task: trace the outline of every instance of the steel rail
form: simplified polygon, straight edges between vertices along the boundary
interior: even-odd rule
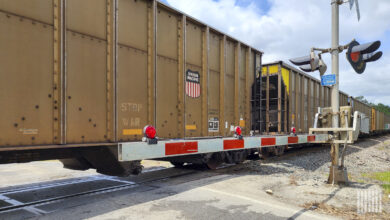
[[[35,206],[48,204],[57,202],[77,197],[89,196],[93,195],[100,194],[117,191],[131,188],[139,186],[146,183],[150,183],[166,179],[175,178],[192,174],[199,172],[196,170],[189,170],[188,172],[172,175],[168,175],[154,179],[150,180],[142,181],[137,183],[133,182],[126,183],[116,186],[107,187],[99,189],[86,191],[72,194],[45,199],[24,203],[23,204],[0,207],[0,214],[7,212]],[[98,180],[100,179],[95,179]],[[114,181],[116,180],[111,180]]]

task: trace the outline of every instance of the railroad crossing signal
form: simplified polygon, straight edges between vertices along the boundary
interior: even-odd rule
[[[360,10],[358,0],[349,0],[350,9],[351,11],[354,4],[355,4],[357,15],[358,21],[360,21]]]
[[[368,62],[372,62],[376,61],[381,58],[382,54],[384,54],[380,51],[376,52],[375,51],[380,47],[381,43],[380,41],[376,41],[364,44],[358,44],[360,43],[354,40],[349,44],[349,45],[347,53],[346,52],[347,59],[352,66],[355,71],[359,74],[363,73],[365,70],[367,61]]]
[[[326,72],[327,68],[326,64],[325,63],[322,59],[320,55],[316,55],[314,51],[311,51],[310,55],[292,59],[290,59],[290,62],[298,66],[300,66],[300,69],[306,72],[313,72],[318,70],[319,71],[321,76]]]

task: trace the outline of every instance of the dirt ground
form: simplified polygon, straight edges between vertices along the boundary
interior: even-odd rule
[[[302,149],[289,155],[257,161],[250,161],[234,169],[233,172],[240,175],[259,175],[263,176],[260,186],[274,197],[284,202],[294,204],[311,210],[336,216],[347,219],[390,219],[390,199],[389,190],[384,188],[390,184],[390,136],[381,136],[383,137],[367,138],[348,146],[346,153],[345,164],[348,170],[349,184],[341,186],[327,184],[327,180],[329,172],[330,160],[330,147]],[[382,202],[381,213],[369,213],[357,214],[359,192],[370,191],[375,191],[380,193]],[[374,178],[379,174],[386,174],[384,179]]]

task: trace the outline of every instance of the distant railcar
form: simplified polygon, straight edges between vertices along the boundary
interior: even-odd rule
[[[270,134],[274,133],[279,134],[285,134],[290,132],[291,127],[295,127],[298,133],[308,133],[308,129],[313,126],[314,120],[319,107],[326,107],[330,106],[331,88],[326,86],[321,86],[321,81],[282,61],[262,64],[261,78],[258,74],[258,84],[261,85],[261,92],[259,96],[262,104],[258,103],[257,109],[261,109],[259,113],[260,117],[260,132]],[[352,106],[354,111],[358,111],[363,113],[369,118],[370,124],[370,133],[379,133],[390,128],[385,124],[389,124],[390,117],[366,104],[354,98],[343,92],[340,92],[339,101],[341,106]]]

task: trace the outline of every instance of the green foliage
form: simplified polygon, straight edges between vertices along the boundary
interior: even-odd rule
[[[380,103],[377,104],[369,102],[364,96],[357,96],[359,97],[355,97],[355,99],[364,103],[374,108],[379,111],[384,113],[388,115],[390,115],[390,106]]]
[[[364,98],[366,97],[363,96],[357,96],[359,97],[355,97],[355,99],[365,104],[372,106],[374,104],[369,102]]]
[[[375,106],[373,107],[376,109],[381,112],[383,112],[388,115],[390,115],[390,106],[385,105],[381,103],[380,103]]]
[[[390,183],[390,171],[386,171],[388,172],[382,172],[376,173],[372,176],[376,179],[380,181]]]
[[[368,173],[363,173],[362,176],[366,178],[369,178],[377,180],[381,182],[382,183],[381,185],[383,189],[385,194],[390,194],[390,171],[386,171],[388,172],[381,172],[366,174]]]
[[[390,194],[390,184],[383,184],[382,187],[384,190],[386,194]]]

